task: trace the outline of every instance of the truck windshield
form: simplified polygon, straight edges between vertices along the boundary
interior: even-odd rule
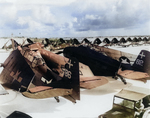
[[[134,101],[132,101],[125,99],[117,97],[115,97],[114,100],[114,104],[117,104],[122,106],[125,107],[132,109],[134,109],[134,104],[135,106]]]

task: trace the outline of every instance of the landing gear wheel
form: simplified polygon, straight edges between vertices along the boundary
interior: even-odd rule
[[[121,81],[125,84],[127,84],[126,80],[122,77],[120,76]]]
[[[117,74],[117,76],[116,74],[117,78],[120,78],[123,83],[126,84],[127,84],[126,80],[121,76]]]
[[[60,103],[59,97],[54,97],[58,103],[59,101]]]
[[[114,78],[116,80],[120,78],[116,75],[116,76],[111,77]]]

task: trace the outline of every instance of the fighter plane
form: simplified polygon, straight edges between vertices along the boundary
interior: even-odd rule
[[[3,69],[1,74],[0,75],[0,81],[2,85],[21,92],[24,96],[31,98],[39,99],[51,97],[55,97],[58,102],[59,102],[58,96],[62,96],[62,97],[66,98],[75,103],[76,101],[80,99],[79,78],[79,65],[77,60],[73,58],[67,58],[57,55],[57,56],[49,51],[42,49],[42,45],[39,43],[28,44],[23,46],[19,45],[18,43],[14,41],[14,43],[17,47],[9,56],[2,65]]]
[[[148,52],[144,51],[144,52],[142,51],[137,58],[136,60],[134,55],[126,53],[122,53],[121,51],[117,51],[106,48],[95,46],[92,47],[80,45],[81,46],[71,47],[66,47],[63,52],[64,56],[68,58],[73,57],[77,58],[79,62],[80,62],[88,66],[94,74],[96,76],[109,76],[116,77],[117,74],[124,84],[126,84],[126,82],[124,78],[122,77],[125,77],[131,79],[141,80],[146,78],[146,81],[148,76],[149,78],[150,73],[146,71],[150,68],[146,65],[149,65],[147,59],[149,59],[150,54]],[[132,67],[132,73],[130,69],[126,66],[130,64],[128,64],[123,63],[122,59],[126,59],[128,63],[129,61],[130,63],[130,59],[135,62],[134,63],[133,66],[129,65]],[[139,63],[142,64],[146,63],[147,64],[141,69],[137,69],[135,68],[139,68]],[[147,54],[145,55],[141,58],[146,60],[140,60],[139,57],[144,53],[145,53]],[[125,71],[121,71],[120,68],[123,68],[123,66]],[[130,77],[131,75],[132,77],[132,78]],[[119,57],[120,55],[120,59]],[[145,56],[145,58],[143,57]],[[133,77],[134,75],[134,79]]]

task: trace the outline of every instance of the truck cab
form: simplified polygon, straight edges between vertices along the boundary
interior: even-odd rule
[[[150,118],[150,93],[149,95],[150,90],[142,92],[141,92],[141,88],[139,88],[140,91],[133,91],[136,89],[125,89],[121,90],[118,94],[114,95],[113,100],[113,105],[112,109],[103,114],[98,117],[101,118]]]

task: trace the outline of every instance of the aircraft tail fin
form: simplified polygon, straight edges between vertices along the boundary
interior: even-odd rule
[[[78,63],[77,59],[73,58],[71,58],[65,66],[66,66],[66,69],[69,70],[64,73],[65,75],[64,79],[65,77],[65,79],[69,79],[71,87],[73,90],[72,89],[72,94],[71,94],[67,96],[62,96],[65,97],[67,99],[72,100],[70,101],[76,100],[80,100],[80,91],[79,76],[79,61]],[[69,74],[70,72],[70,76]],[[70,66],[72,67],[69,67]]]
[[[133,70],[136,71],[144,72],[150,75],[150,52],[145,50],[141,50],[141,51],[137,57],[132,67],[133,67]]]

